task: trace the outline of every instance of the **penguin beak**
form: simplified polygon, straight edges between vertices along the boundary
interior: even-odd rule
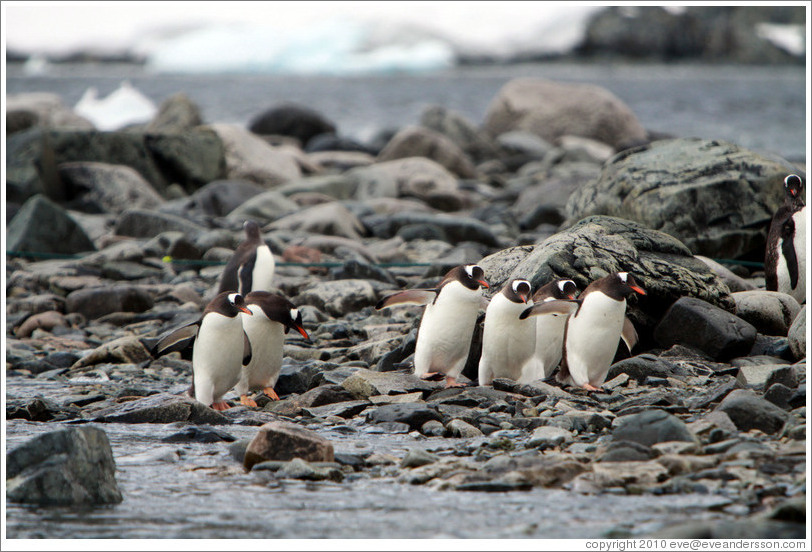
[[[483,279],[481,280],[477,280],[478,283],[485,288],[489,288],[490,287],[488,283]]]
[[[307,333],[304,329],[304,328],[298,325],[296,325],[295,328],[304,338],[308,340],[310,339],[308,334]]]
[[[252,311],[246,307],[244,306],[238,306],[238,309],[242,312],[249,315],[253,315]]]
[[[646,295],[646,293],[644,289],[640,287],[635,285],[636,286],[629,286],[632,290],[641,295]]]

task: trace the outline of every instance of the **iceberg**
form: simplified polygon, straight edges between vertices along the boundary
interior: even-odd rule
[[[131,124],[145,123],[151,120],[157,112],[157,107],[151,100],[139,91],[128,81],[123,81],[119,87],[105,98],[98,98],[98,90],[94,87],[89,87],[74,107],[75,113],[89,120],[97,129],[105,131],[116,130]]]

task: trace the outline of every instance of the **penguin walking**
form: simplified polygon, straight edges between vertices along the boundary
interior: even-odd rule
[[[223,399],[224,395],[237,384],[240,378],[242,365],[250,363],[251,357],[250,341],[244,331],[239,314],[244,313],[250,316],[252,312],[247,308],[243,296],[233,292],[224,292],[217,295],[206,307],[201,318],[197,321],[172,331],[156,343],[152,350],[153,356],[158,356],[171,352],[181,350],[193,344],[192,360],[193,374],[193,382],[189,392],[196,400],[217,410],[225,410],[230,407]]]
[[[247,238],[239,244],[227,263],[221,276],[218,292],[235,291],[244,296],[251,291],[270,291],[275,269],[275,262],[272,252],[262,238],[259,225],[255,222],[249,220],[244,223],[244,230]]]
[[[551,313],[535,317],[535,349],[533,361],[526,363],[521,377],[518,381],[522,383],[528,383],[536,380],[549,378],[562,359],[563,340],[568,314]],[[575,281],[560,279],[549,282],[536,291],[532,299],[533,304],[543,303],[556,300],[574,300],[578,290]]]
[[[274,388],[282,367],[284,338],[289,329],[296,329],[304,338],[309,340],[309,336],[303,327],[301,314],[291,302],[281,295],[264,291],[254,291],[245,296],[246,307],[252,314],[241,313],[243,328],[250,343],[252,355],[249,363],[243,366],[239,381],[234,389],[240,396],[242,405],[256,407],[256,402],[247,396],[250,390],[262,389],[267,396],[274,400],[280,400]]]
[[[630,351],[637,342],[637,335],[633,325],[626,317],[626,298],[634,292],[645,296],[645,291],[637,283],[630,273],[618,272],[592,282],[575,301],[556,300],[535,304],[522,313],[522,317],[552,313],[570,314],[566,324],[562,359],[558,377],[559,382],[581,387],[589,391],[597,391],[603,383],[614,358],[619,340],[623,339]]]
[[[792,174],[784,179],[785,199],[784,203],[773,216],[767,239],[765,262],[765,272],[766,290],[777,291],[791,295],[802,305],[805,301],[806,277],[806,228],[805,205],[805,183],[798,175]]]
[[[375,308],[380,309],[400,304],[426,304],[417,335],[414,364],[415,374],[423,380],[442,375],[446,377],[446,387],[456,387],[464,385],[456,381],[465,366],[479,310],[484,299],[481,289],[490,287],[484,277],[484,271],[478,265],[470,264],[456,267],[448,272],[436,288],[428,289],[411,289],[398,292],[382,299]]]
[[[521,315],[528,305],[533,306],[530,283],[524,279],[514,279],[506,284],[499,293],[492,298],[486,310],[483,328],[482,352],[478,368],[478,381],[481,386],[492,384],[494,378],[507,378],[518,381],[521,377],[523,368],[527,362],[531,360],[535,352],[536,330],[534,319],[519,319]]]

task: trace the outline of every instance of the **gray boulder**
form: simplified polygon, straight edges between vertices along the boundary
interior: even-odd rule
[[[269,230],[273,231],[284,230],[295,230],[310,233],[344,237],[356,240],[360,239],[365,230],[358,218],[349,211],[345,206],[337,201],[318,205],[287,215],[276,220],[269,225]]]
[[[794,358],[798,360],[806,358],[806,306],[804,305],[792,323],[788,331],[788,340],[790,348]]]
[[[173,214],[141,209],[128,209],[117,218],[114,233],[120,236],[128,236],[138,238],[152,238],[164,232],[180,232],[190,237],[202,234],[206,231],[204,227]]]
[[[467,154],[474,162],[478,163],[498,157],[498,147],[493,140],[460,114],[441,106],[434,105],[425,109],[421,115],[420,124],[424,127],[446,136]]]
[[[369,423],[375,423],[398,422],[407,424],[413,430],[419,430],[424,423],[430,420],[442,421],[442,417],[435,408],[424,403],[405,403],[401,404],[393,404],[383,405],[372,410],[367,415],[365,420]]]
[[[165,201],[152,186],[134,169],[127,166],[93,162],[71,162],[61,164],[58,168],[59,176],[63,183],[65,198],[72,207],[82,211],[118,214],[129,208],[155,209]]]
[[[475,178],[476,170],[472,162],[459,146],[444,135],[427,128],[416,126],[410,126],[401,130],[395,135],[378,155],[378,162],[384,162],[397,159],[416,157],[425,157],[433,160],[461,178]]]
[[[533,78],[521,78],[512,80],[503,86],[488,108],[484,125],[485,130],[493,137],[511,130],[528,130],[551,142],[564,135],[575,135],[591,138],[610,145],[618,150],[646,140],[647,133],[629,107],[609,91],[599,86],[583,84],[568,84]]]
[[[573,193],[566,206],[567,221],[565,226],[590,215],[607,215],[632,220],[675,237],[684,243],[693,253],[714,258],[736,258],[749,253],[757,252],[762,255],[771,218],[783,198],[782,184],[785,175],[798,170],[786,160],[768,157],[723,141],[686,138],[660,141],[622,152],[604,164],[599,179]]]
[[[444,167],[435,161],[422,157],[411,157],[375,163],[369,166],[356,168],[346,173],[347,177],[358,183],[357,200],[382,197],[414,197],[430,203],[434,197],[458,193],[458,185],[456,177]]]
[[[61,254],[74,254],[95,251],[96,247],[81,227],[63,208],[42,195],[36,195],[25,202],[15,216],[8,224],[6,245],[7,251],[18,251]]]
[[[229,419],[219,412],[212,409],[190,397],[159,393],[147,397],[127,402],[93,412],[93,421],[101,423],[151,423],[166,424],[176,422],[183,422],[197,424],[227,424]]]
[[[409,212],[403,212],[390,215],[373,215],[361,218],[363,223],[376,238],[388,239],[400,234],[405,240],[414,237],[433,238],[442,240],[452,244],[468,241],[480,243],[492,247],[499,247],[500,243],[489,227],[477,219],[443,214],[433,214]],[[406,231],[419,228],[423,234],[411,234]]]
[[[352,394],[354,398],[363,399],[378,395],[402,395],[417,392],[428,393],[436,388],[436,384],[423,380],[411,374],[405,374],[401,372],[382,372],[364,369],[359,369],[341,383],[342,387]]]
[[[699,349],[716,360],[724,361],[747,354],[755,342],[757,331],[751,324],[732,314],[710,303],[694,297],[682,297],[669,308],[654,331],[654,338],[662,347],[670,347],[674,345],[682,345]]]
[[[8,501],[50,506],[70,506],[121,503],[122,496],[115,477],[115,463],[110,445],[105,432],[97,427],[88,426],[55,431],[39,435],[7,453],[6,474],[6,497]]]
[[[242,222],[246,220],[254,220],[264,224],[272,221],[299,210],[299,206],[293,201],[276,190],[269,190],[252,197],[226,215],[228,219],[235,220]]]
[[[307,144],[310,139],[322,134],[332,134],[336,132],[336,125],[320,113],[309,108],[292,103],[287,102],[275,106],[254,117],[249,124],[249,131],[259,135],[277,135],[295,138],[303,146]]]
[[[236,125],[217,123],[201,128],[208,128],[214,131],[221,140],[223,144],[225,158],[225,174],[226,178],[252,181],[266,188],[271,188],[300,177],[301,169],[294,155],[283,148],[272,146],[258,136]]]
[[[748,431],[752,429],[757,429],[768,434],[774,434],[782,429],[789,416],[786,411],[760,396],[756,395],[753,391],[745,389],[739,389],[730,392],[718,406],[718,410],[726,413],[740,431]]]
[[[754,325],[761,334],[777,336],[786,336],[793,321],[801,309],[797,301],[790,295],[773,291],[755,290],[734,293],[730,295],[736,303],[736,315]]]
[[[314,432],[289,422],[277,421],[267,423],[261,426],[257,434],[249,444],[245,452],[243,464],[248,471],[257,463],[272,460],[286,461],[298,458],[308,462],[333,462],[335,458],[333,445],[330,441]]]
[[[66,299],[66,309],[68,313],[77,312],[89,319],[94,319],[115,312],[143,312],[152,308],[154,301],[150,293],[138,286],[118,284],[118,285],[84,288],[71,292]]]
[[[197,210],[207,215],[218,217],[226,216],[252,198],[264,192],[264,188],[255,183],[243,180],[215,180],[195,191],[189,199],[186,208]]]
[[[630,308],[633,321],[650,329],[654,327],[671,304],[682,296],[696,297],[732,311],[734,306],[727,289],[702,262],[694,258],[685,246],[673,237],[630,221],[609,217],[594,216],[584,219],[572,227],[556,234],[534,247],[523,246],[504,250],[488,256],[480,262],[493,293],[499,290],[507,280],[519,277],[529,279],[534,290],[556,278],[572,279],[581,290],[593,281],[615,271],[629,271],[647,292],[646,296],[635,299]]]
[[[308,287],[293,299],[294,304],[301,305],[311,305],[333,316],[340,317],[368,306],[374,306],[378,300],[378,295],[371,283],[365,280],[344,280],[319,282]]]
[[[695,442],[696,438],[682,421],[675,416],[664,411],[656,410],[648,410],[635,414],[618,418],[616,427],[612,432],[612,441],[629,441],[648,446],[667,441],[680,441]]]
[[[154,117],[145,127],[145,132],[158,133],[176,133],[188,131],[204,123],[203,122],[199,107],[185,93],[181,92],[172,95],[163,101]]]
[[[70,108],[64,104],[60,96],[56,94],[43,92],[28,93],[7,95],[5,104],[6,116],[6,128],[8,136],[34,126],[50,128],[69,128],[83,130],[91,130],[95,128],[90,121],[78,115]]]

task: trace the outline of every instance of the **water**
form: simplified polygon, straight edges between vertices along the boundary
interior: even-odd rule
[[[125,79],[157,103],[177,92],[185,92],[200,106],[204,120],[245,125],[265,109],[284,101],[293,101],[314,108],[336,123],[339,133],[366,141],[382,130],[418,123],[422,112],[429,105],[441,105],[458,112],[478,125],[484,120],[490,102],[505,83],[517,77],[539,77],[563,82],[586,83],[606,87],[629,106],[647,129],[674,135],[724,139],[748,148],[773,152],[793,161],[806,161],[806,74],[803,66],[715,66],[692,64],[555,63],[462,67],[418,75],[388,74],[344,77],[279,75],[181,75],[151,74],[139,66],[115,65],[50,66],[42,75],[26,75],[20,66],[7,67],[7,94],[41,91],[58,93],[68,105],[74,105],[89,86],[96,86],[101,97],[111,93]]]

